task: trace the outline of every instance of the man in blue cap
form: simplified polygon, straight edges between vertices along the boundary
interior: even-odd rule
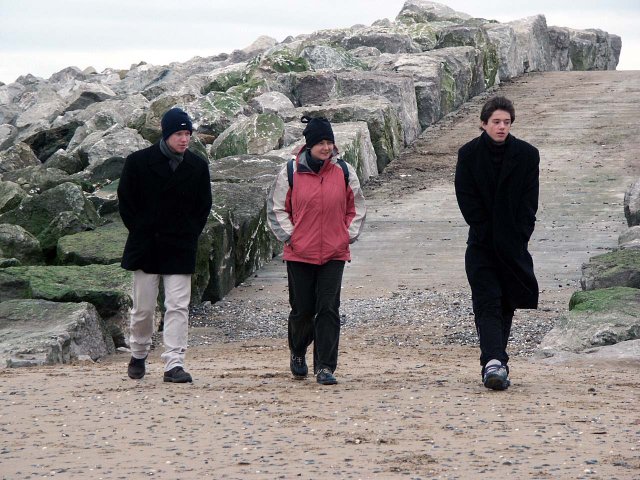
[[[188,114],[179,108],[171,108],[161,119],[162,137],[156,144],[127,156],[118,188],[119,209],[122,220],[129,232],[122,259],[121,267],[134,272],[133,287],[133,305],[130,317],[130,340],[131,357],[128,367],[128,376],[133,379],[141,379],[145,374],[145,363],[151,345],[160,278],[163,282],[166,311],[164,315],[163,339],[165,350],[161,357],[164,363],[164,381],[176,383],[192,382],[192,376],[183,369],[187,343],[188,317],[191,290],[191,276],[195,272],[196,254],[198,238],[205,225],[212,206],[211,188],[208,162],[187,149],[194,129]]]

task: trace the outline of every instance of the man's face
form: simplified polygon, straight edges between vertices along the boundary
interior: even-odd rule
[[[334,143],[329,140],[323,140],[311,147],[311,154],[313,158],[320,160],[325,161],[331,158],[333,154],[334,147]]]
[[[180,154],[184,153],[188,147],[191,137],[191,133],[187,130],[182,130],[173,133],[167,138],[166,143],[169,148],[174,152]]]
[[[500,143],[505,141],[510,130],[511,126],[511,118],[509,112],[502,110],[495,110],[486,123],[482,121],[482,126],[493,141]]]

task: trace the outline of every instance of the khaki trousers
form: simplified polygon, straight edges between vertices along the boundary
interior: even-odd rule
[[[154,320],[158,294],[160,277],[163,281],[165,297],[164,303],[166,311],[164,317],[163,340],[165,350],[161,357],[165,365],[164,370],[167,371],[177,366],[183,366],[187,347],[188,318],[191,289],[191,274],[173,274],[169,275],[149,274],[137,269],[134,273],[133,288],[133,306],[130,316],[130,337],[129,341],[132,356],[139,359],[147,356],[152,342],[152,336],[154,329]]]

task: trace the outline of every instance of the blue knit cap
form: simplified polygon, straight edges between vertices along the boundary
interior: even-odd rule
[[[193,131],[192,122],[187,113],[179,108],[172,108],[164,114],[161,121],[162,133],[163,138],[165,141],[175,132],[183,130],[188,130],[191,134]]]

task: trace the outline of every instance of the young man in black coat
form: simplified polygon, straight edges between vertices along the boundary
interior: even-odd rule
[[[184,370],[184,360],[187,347],[188,313],[191,291],[191,276],[195,272],[196,254],[198,238],[205,225],[212,206],[211,188],[208,162],[187,149],[192,135],[192,123],[187,113],[176,107],[166,112],[161,120],[162,139],[152,146],[135,152],[127,157],[118,188],[119,209],[122,220],[129,232],[121,264],[123,268],[134,271],[133,290],[133,306],[130,317],[130,347],[132,356],[128,366],[128,376],[133,379],[141,379],[145,373],[145,362],[151,345],[160,277],[163,281],[165,298],[163,338],[165,350],[161,357],[164,363],[164,381],[178,383],[192,382],[192,376]]]
[[[539,151],[534,147],[508,133],[516,117],[512,102],[504,97],[493,97],[483,106],[480,117],[482,134],[459,149],[455,177],[455,187],[458,204],[469,229],[465,262],[467,277],[471,288],[473,308],[481,352],[482,379],[485,387],[496,390],[504,390],[510,386],[507,347],[515,308],[536,309],[538,302],[538,286],[534,271],[532,258],[528,250],[528,242],[534,230],[539,194]]]

